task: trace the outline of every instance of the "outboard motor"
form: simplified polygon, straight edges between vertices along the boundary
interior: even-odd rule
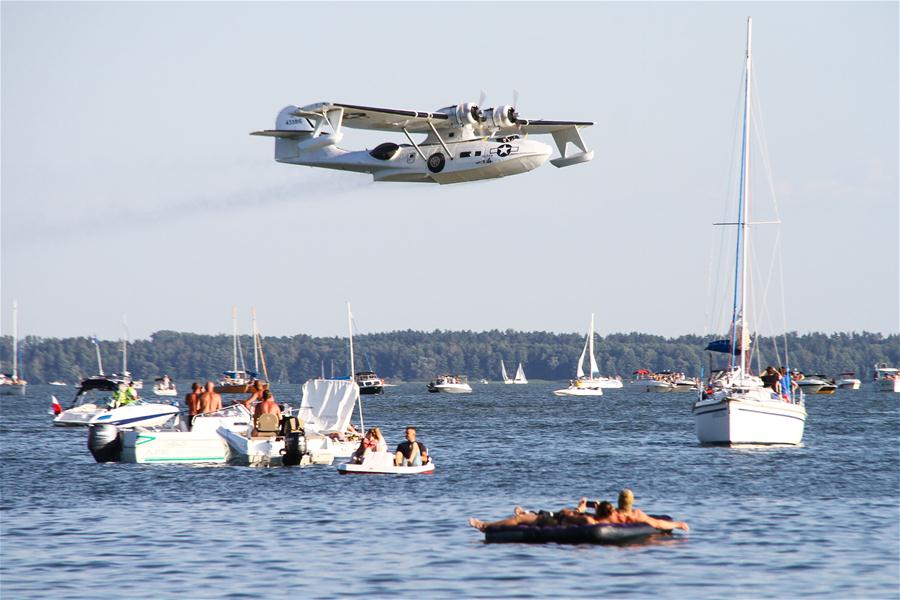
[[[97,462],[117,462],[121,460],[122,446],[122,438],[118,429],[115,425],[109,424],[98,424],[89,426],[89,432],[87,445],[91,453]]]
[[[286,435],[284,439],[285,445],[283,452],[282,460],[283,466],[295,466],[300,465],[303,457],[307,453],[307,448],[305,436],[302,431],[296,431]]]

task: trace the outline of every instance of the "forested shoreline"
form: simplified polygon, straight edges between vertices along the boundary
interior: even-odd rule
[[[522,361],[529,379],[562,380],[571,378],[584,343],[584,335],[545,332],[491,331],[398,331],[355,336],[356,370],[372,369],[390,380],[425,381],[442,372],[467,374],[470,378],[498,379],[501,358],[512,369]],[[177,379],[211,379],[233,365],[231,336],[159,331],[147,338],[128,343],[128,368],[136,378],[151,379],[165,373]],[[863,380],[871,378],[874,363],[900,364],[900,334],[850,333],[787,335],[790,365],[807,373],[835,374],[852,370]],[[694,375],[709,367],[705,345],[714,338],[692,335],[671,338],[641,333],[618,333],[596,338],[596,354],[601,373],[629,377],[635,369],[672,370]],[[349,371],[347,338],[299,336],[261,338],[269,378],[274,381],[299,383],[324,371],[330,377],[333,360],[335,374],[342,375]],[[96,349],[90,338],[44,338],[29,336],[19,342],[20,374],[34,384],[58,380],[72,382],[97,372]],[[121,371],[121,343],[117,341],[98,341],[105,372]],[[758,343],[763,364],[783,365],[783,339],[761,338]],[[10,370],[12,339],[7,335],[0,342],[0,357],[5,373]],[[241,336],[245,364],[253,369],[251,337]],[[725,360],[726,355],[717,355],[715,361]],[[774,355],[777,341],[780,356]]]

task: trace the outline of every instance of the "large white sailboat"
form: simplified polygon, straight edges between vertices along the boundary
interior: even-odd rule
[[[721,340],[710,344],[707,349],[713,351],[726,352],[730,355],[728,368],[711,374],[707,387],[701,391],[692,409],[698,439],[701,443],[718,444],[799,444],[802,439],[807,414],[800,395],[794,396],[789,371],[781,382],[782,395],[764,385],[762,379],[750,372],[751,342],[748,308],[749,256],[749,171],[751,88],[751,42],[752,20],[748,18],[744,90],[743,133],[741,159],[738,222],[729,224],[738,226],[735,267],[734,296],[729,340]]]
[[[600,376],[594,352],[594,317],[592,313],[589,331],[586,337],[584,346],[576,367],[576,379],[570,381],[569,387],[552,392],[557,396],[602,396],[604,388],[623,388],[622,379]],[[585,375],[584,364],[586,357],[589,357],[589,374]]]

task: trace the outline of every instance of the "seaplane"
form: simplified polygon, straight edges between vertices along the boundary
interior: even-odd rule
[[[478,104],[467,102],[427,112],[328,102],[321,102],[301,107],[287,106],[277,114],[275,129],[254,131],[251,135],[275,138],[275,162],[372,174],[375,181],[449,184],[497,178],[528,172],[544,164],[552,153],[552,146],[530,138],[535,135],[551,135],[560,155],[549,162],[559,168],[590,161],[593,157],[581,137],[580,129],[594,124],[586,121],[536,120],[522,118],[512,104],[483,109],[478,105],[485,103],[483,94]],[[346,150],[339,147],[345,128],[403,133],[408,143],[385,142],[367,150]],[[426,136],[417,142],[412,136],[422,134]]]

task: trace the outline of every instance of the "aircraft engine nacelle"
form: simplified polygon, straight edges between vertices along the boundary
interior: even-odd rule
[[[469,102],[469,103],[458,104],[456,111],[456,120],[461,125],[479,125],[484,119],[482,110],[474,103]]]
[[[508,128],[514,126],[517,121],[517,114],[514,107],[507,105],[503,105],[493,109],[490,116],[494,127]]]

